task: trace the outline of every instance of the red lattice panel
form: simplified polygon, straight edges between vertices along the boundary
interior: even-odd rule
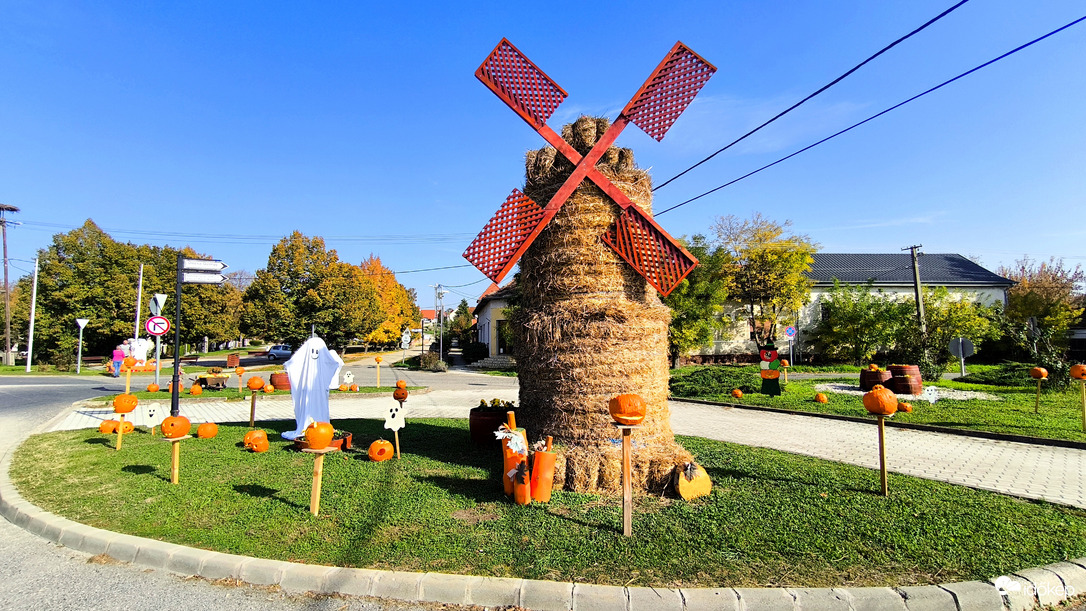
[[[662,140],[670,128],[717,69],[681,43],[677,43],[670,53],[656,69],[623,112],[634,124],[658,141]]]
[[[698,263],[696,259],[634,204],[624,210],[609,230],[602,236],[602,240],[633,267],[665,297],[669,294]]]
[[[464,257],[494,282],[500,282],[511,266],[520,246],[544,217],[544,210],[516,188],[511,194],[464,253]]]
[[[496,48],[484,61],[476,72],[476,76],[528,122],[541,127],[564,100],[568,94],[507,40],[503,38]]]

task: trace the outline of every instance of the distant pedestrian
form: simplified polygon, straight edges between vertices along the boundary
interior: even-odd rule
[[[113,371],[113,377],[115,378],[119,377],[121,367],[125,354],[123,345],[119,345],[112,351]]]

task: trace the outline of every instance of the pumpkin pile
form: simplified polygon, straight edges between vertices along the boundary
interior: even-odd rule
[[[266,452],[270,447],[266,432],[262,430],[254,430],[246,433],[243,439],[243,446],[247,449],[253,452],[258,453]]]

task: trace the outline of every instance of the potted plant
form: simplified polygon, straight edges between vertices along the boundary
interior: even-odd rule
[[[505,423],[507,412],[515,409],[515,404],[510,401],[505,401],[495,398],[488,403],[486,400],[481,400],[479,405],[469,411],[469,431],[471,439],[476,445],[497,445],[497,439],[495,433],[501,425]]]

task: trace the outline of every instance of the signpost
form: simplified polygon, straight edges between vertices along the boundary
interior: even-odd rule
[[[964,360],[967,357],[972,356],[975,352],[975,348],[972,342],[968,338],[959,337],[950,341],[948,347],[951,354],[959,358],[960,362],[960,372],[962,376],[966,375],[966,370]]]
[[[403,350],[403,363],[406,367],[406,349],[410,347],[411,340],[411,336],[409,331],[405,330],[401,338],[401,347]]]
[[[788,326],[785,331],[785,334],[788,338],[789,344],[788,348],[789,354],[789,365],[793,365],[795,361],[794,362],[793,344],[794,338],[797,333],[797,329],[793,326]]]
[[[189,259],[179,253],[177,261],[175,292],[174,341],[174,356],[171,397],[171,416],[179,416],[180,362],[180,346],[181,296],[182,284],[222,284],[226,279],[220,272],[228,266],[219,260]],[[169,321],[166,321],[168,330]]]
[[[78,348],[77,357],[77,374],[80,374],[81,364],[81,357],[83,333],[84,326],[89,322],[90,319],[80,318],[76,320],[79,330]]]
[[[155,385],[159,385],[160,381],[161,359],[161,335],[155,335],[155,342],[156,346],[155,355],[155,376],[154,381]],[[161,312],[167,298],[167,294],[155,294],[152,299],[149,306],[150,311],[153,316],[158,316]]]

